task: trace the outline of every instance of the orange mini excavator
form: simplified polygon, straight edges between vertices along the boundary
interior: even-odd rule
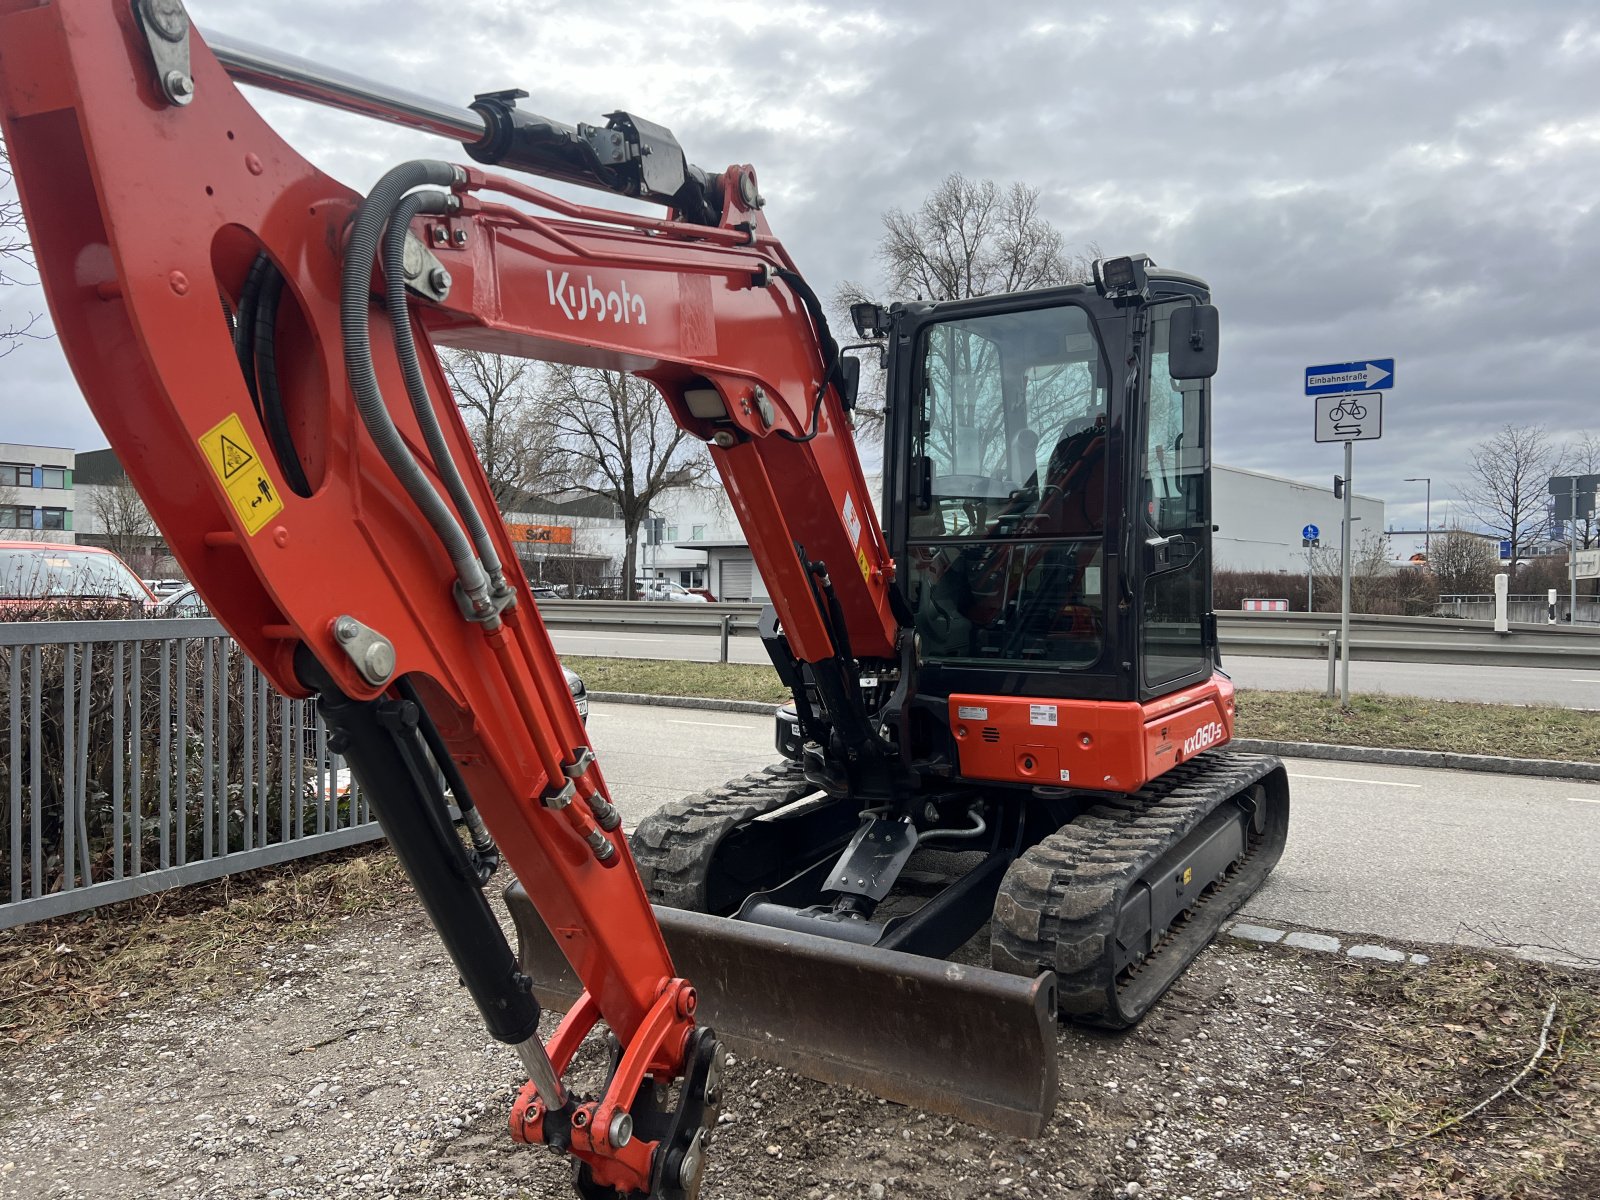
[[[1286,837],[1289,791],[1279,762],[1225,752],[1235,714],[1210,608],[1210,391],[1219,325],[1204,282],[1131,256],[1097,264],[1094,284],[952,302],[856,306],[857,335],[888,367],[883,522],[876,515],[851,430],[860,362],[837,346],[817,297],[770,229],[754,170],[694,168],[668,130],[625,111],[572,127],[532,114],[507,90],[457,106],[196,31],[178,0],[0,0],[0,119],[56,328],[85,396],[172,549],[216,615],[281,690],[317,701],[493,1036],[516,1049],[528,1077],[511,1115],[512,1136],[569,1153],[584,1196],[695,1196],[720,1097],[723,1045],[743,1046],[807,1073],[1026,1135],[1039,1130],[1053,1105],[1057,1014],[1114,1027],[1136,1022],[1272,868]],[[653,383],[675,421],[706,444],[773,599],[760,632],[793,702],[776,716],[777,765],[656,811],[627,839],[435,355],[442,345],[629,371]],[[440,135],[464,146],[466,162],[407,161],[361,197],[309,165],[264,123],[237,86],[264,87]],[[580,1094],[566,1072],[581,1041],[602,1022],[616,1040],[599,1095]],[[661,205],[659,216],[578,204],[534,187],[535,176]],[[514,953],[491,906],[490,875],[503,860],[521,945]],[[560,1026],[540,1037],[541,1000],[568,1006]]]

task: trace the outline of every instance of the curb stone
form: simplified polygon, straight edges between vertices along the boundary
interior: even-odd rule
[[[1421,967],[1430,963],[1430,956],[1352,938],[1348,947],[1339,936],[1289,928],[1282,928],[1245,921],[1236,921],[1223,928],[1222,936],[1235,940],[1260,946],[1277,945],[1316,954],[1326,954],[1347,958]]]
[[[1359,762],[1412,767],[1461,770],[1485,773],[1548,777],[1600,782],[1600,763],[1463,754],[1446,752],[1238,738],[1228,744],[1239,751],[1318,760]],[[615,692],[589,691],[588,696],[595,701],[769,715],[779,707],[779,702],[769,702]]]

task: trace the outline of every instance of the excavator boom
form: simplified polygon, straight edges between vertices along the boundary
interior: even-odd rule
[[[493,1036],[515,1048],[530,1077],[512,1115],[513,1136],[570,1152],[583,1195],[693,1196],[718,1103],[718,1038],[698,1017],[696,988],[659,929],[604,780],[433,349],[448,345],[626,371],[653,382],[676,421],[705,441],[772,594],[783,641],[862,765],[852,788],[881,787],[891,757],[855,697],[859,661],[898,662],[909,650],[889,550],[876,522],[849,428],[850,387],[817,300],[768,226],[754,170],[738,164],[713,175],[691,166],[665,129],[623,112],[599,126],[565,126],[518,110],[516,93],[489,93],[458,109],[232,45],[221,62],[175,0],[0,0],[0,118],[58,336],[91,408],[178,560],[224,625],[283,693],[317,696],[336,752],[347,756]],[[1050,976],[985,983],[1014,1047],[1003,1078],[963,1105],[962,1077],[998,1079],[982,1037],[941,1041],[934,1028],[949,1017],[929,979],[889,1066],[814,1072],[871,1087],[932,1072],[947,1094],[940,1108],[1013,1128],[1038,1126],[1053,1103],[1054,1032],[1038,1017]],[[476,163],[410,162],[392,170],[363,198],[311,166],[269,128],[238,91],[229,74],[457,139]],[[521,924],[535,911],[570,969],[578,998],[553,1038],[539,1037],[540,1006],[486,899],[487,879],[502,857],[517,876]],[[602,1021],[622,1047],[602,1095],[575,1095],[562,1078],[579,1042]],[[668,205],[665,217],[637,216],[564,200],[492,169],[496,165]],[[823,978],[875,979],[862,1003],[881,1005],[897,963],[869,964],[847,944],[806,949]],[[875,1027],[840,1021],[824,1057],[843,1063]],[[780,930],[755,929],[743,944],[751,962],[788,945]],[[814,990],[806,1029],[821,1026],[840,998]],[[739,974],[740,960],[697,954],[696,969]],[[789,1040],[780,1058],[808,1070],[807,1048]],[[448,821],[447,799],[466,817],[470,849]]]

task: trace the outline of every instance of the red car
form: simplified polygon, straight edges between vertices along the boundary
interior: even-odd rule
[[[0,540],[0,617],[16,618],[37,611],[46,616],[59,607],[71,610],[61,615],[120,615],[113,610],[133,609],[141,613],[155,604],[155,598],[139,577],[117,555],[108,550],[82,546]]]

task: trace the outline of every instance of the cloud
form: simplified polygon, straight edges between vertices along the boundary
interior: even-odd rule
[[[930,0],[917,6],[821,2],[736,8],[691,0],[507,5],[499,0],[461,0],[447,12],[415,1],[193,0],[198,23],[463,104],[476,92],[517,85],[531,92],[526,107],[572,123],[621,107],[672,127],[693,161],[713,170],[737,161],[757,166],[774,228],[824,296],[843,278],[871,280],[882,212],[913,207],[951,170],[1040,187],[1048,215],[1074,244],[1152,253],[1158,262],[1207,277],[1224,314],[1224,368],[1217,382],[1217,459],[1314,481],[1339,468],[1339,448],[1315,446],[1301,382],[1305,365],[1381,354],[1399,360],[1382,440],[1357,449],[1359,490],[1387,498],[1391,522],[1415,525],[1423,512],[1411,474],[1434,477],[1435,514],[1461,477],[1467,449],[1506,421],[1539,421],[1563,439],[1600,424],[1594,406],[1600,339],[1592,336],[1600,287],[1600,27],[1587,0],[1348,2],[971,5],[970,0]],[[257,98],[268,118],[313,162],[360,190],[401,157],[450,154],[447,143],[275,98]],[[92,429],[57,348],[29,346],[3,361],[5,396],[44,400],[26,406],[7,400],[7,436],[90,445]]]

